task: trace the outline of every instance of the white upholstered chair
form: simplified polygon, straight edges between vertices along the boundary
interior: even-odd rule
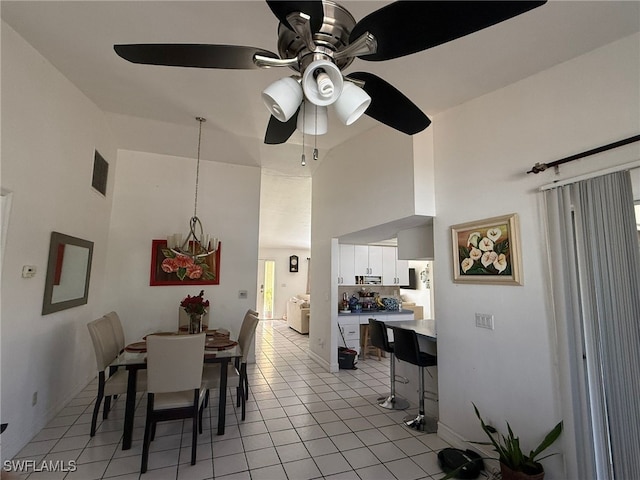
[[[237,341],[242,351],[242,358],[236,359],[235,365],[231,363],[228,364],[227,377],[227,387],[231,388],[236,387],[237,405],[238,407],[242,406],[242,413],[241,418],[245,421],[246,413],[246,401],[248,398],[248,383],[246,367],[247,359],[258,322],[257,312],[252,310],[248,310],[243,320]],[[220,372],[221,364],[206,364],[203,373],[203,382],[208,390],[212,388],[219,388],[220,382]]]
[[[126,345],[125,340],[125,336],[124,332],[120,318],[116,312],[112,311],[104,316],[109,320],[111,325],[114,333],[119,352],[123,351]]]
[[[92,417],[90,435],[94,437],[96,430],[97,418],[102,401],[104,398],[103,419],[108,418],[111,396],[127,393],[128,371],[123,369],[106,371],[108,366],[115,360],[120,351],[111,322],[107,317],[104,316],[91,322],[87,326],[93,343],[98,371],[98,391]],[[136,391],[144,391],[146,387],[146,372],[140,371],[136,379]]]
[[[191,466],[196,463],[197,440],[198,432],[202,433],[202,418],[203,404],[206,390],[202,383],[204,352],[206,333],[187,335],[147,335],[147,389],[148,393],[146,419],[142,454],[141,473],[146,472],[147,468],[150,443],[154,437],[157,422],[162,421],[188,418],[192,418]]]

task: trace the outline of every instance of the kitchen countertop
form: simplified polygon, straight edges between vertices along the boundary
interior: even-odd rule
[[[371,310],[355,312],[343,312],[339,311],[339,316],[359,315],[378,314],[388,315],[401,314],[411,314],[415,313],[411,310],[404,309],[398,311],[376,310]]]

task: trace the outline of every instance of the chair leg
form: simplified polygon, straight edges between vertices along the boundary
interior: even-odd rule
[[[195,465],[196,461],[197,444],[198,432],[198,425],[199,411],[201,411],[199,404],[199,391],[197,388],[194,392],[194,403],[193,407],[194,411],[193,413],[192,432],[192,442],[191,461],[191,465]]]
[[[244,378],[244,397],[248,402],[248,394],[249,388],[247,371],[247,367],[246,363],[243,363],[241,367],[242,374],[241,377]]]
[[[238,399],[241,403],[241,420],[244,421],[246,417],[246,401],[244,385],[244,377],[241,377],[238,389],[239,389],[239,394]]]
[[[149,446],[151,438],[152,423],[155,427],[155,423],[152,422],[153,402],[153,394],[149,392],[148,396],[147,411],[146,416],[145,429],[143,441],[143,446],[141,464],[141,473],[145,473],[147,471],[149,450]]]
[[[407,427],[423,432],[430,433],[437,433],[437,421],[432,418],[428,418],[425,416],[424,401],[424,373],[425,367],[419,367],[420,374],[419,377],[419,410],[418,415],[409,415],[404,418],[403,421]]]
[[[108,415],[110,411],[111,405],[111,396],[106,396],[104,399],[103,417],[103,421],[104,420],[108,419]]]
[[[207,389],[205,396],[204,403],[204,407],[207,408],[209,404],[209,389]]]
[[[97,425],[97,419],[99,411],[104,395],[104,387],[105,379],[104,372],[99,372],[99,376],[98,381],[99,383],[98,387],[98,391],[92,417],[90,432],[91,437],[95,436]]]
[[[390,352],[390,395],[387,397],[382,397],[378,398],[378,405],[383,408],[395,410],[403,410],[409,407],[409,402],[402,398],[396,397],[395,390],[395,356],[393,352]]]

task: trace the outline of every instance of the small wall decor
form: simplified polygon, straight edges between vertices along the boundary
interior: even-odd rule
[[[519,222],[517,214],[511,214],[452,226],[453,279],[455,283],[522,285]]]
[[[289,271],[294,273],[299,271],[299,257],[295,255],[293,255],[289,257]]]
[[[94,242],[56,232],[51,233],[49,254],[43,301],[42,316],[66,309],[87,304]]]
[[[92,180],[92,187],[94,188],[104,196],[106,196],[108,174],[108,170],[109,166],[107,162],[96,149],[94,152],[94,160]]]
[[[207,256],[194,258],[176,253],[167,247],[167,240],[152,240],[152,248],[150,278],[150,286],[189,285],[218,285],[220,281],[220,268],[221,242],[218,243],[218,247],[216,251]]]

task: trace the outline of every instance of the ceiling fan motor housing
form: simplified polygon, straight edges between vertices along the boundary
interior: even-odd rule
[[[333,53],[343,48],[349,44],[349,36],[356,22],[352,15],[343,7],[330,0],[323,0],[324,15],[322,25],[319,31],[313,33],[313,39],[317,47],[314,53],[309,51],[303,39],[285,25],[279,23],[277,44],[280,57],[284,59],[299,58],[298,65],[290,68],[303,73],[309,63],[318,59],[317,55],[323,55],[341,70],[353,63],[354,57],[349,57],[334,61]]]

